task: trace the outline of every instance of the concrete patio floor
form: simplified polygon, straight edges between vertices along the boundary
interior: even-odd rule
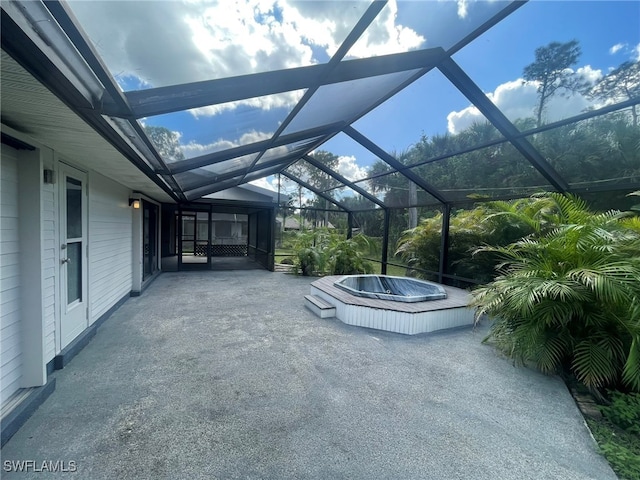
[[[320,320],[302,306],[311,279],[260,270],[248,271],[164,273],[139,297],[130,299],[101,327],[93,341],[63,370],[56,372],[57,389],[2,450],[2,460],[75,461],[79,471],[56,476],[88,479],[279,479],[283,478],[354,479],[613,479],[617,478],[598,452],[568,391],[560,380],[516,367],[481,342],[487,327],[411,337],[348,326],[334,319]],[[3,473],[2,478],[49,478],[47,473]]]

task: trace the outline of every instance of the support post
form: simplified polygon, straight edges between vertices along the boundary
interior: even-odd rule
[[[353,222],[353,214],[352,212],[348,212],[348,216],[347,221],[348,219],[347,237],[345,238],[350,239],[352,238]]]
[[[388,250],[389,235],[390,223],[390,212],[388,208],[384,210],[384,219],[383,238],[381,260],[381,274],[385,275],[387,272]]]
[[[444,275],[448,273],[448,262],[449,240],[450,217],[451,209],[451,205],[447,203],[443,205],[443,212],[441,238],[439,268],[438,282],[442,284],[444,281]]]

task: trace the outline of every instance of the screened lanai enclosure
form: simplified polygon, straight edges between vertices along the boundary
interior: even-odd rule
[[[288,218],[297,220],[297,231],[325,226],[345,236],[365,233],[373,244],[369,256],[381,270],[414,268],[395,254],[402,233],[426,218],[438,218],[442,238],[433,248],[438,267],[427,273],[442,282],[475,281],[451,274],[449,229],[453,213],[483,202],[520,198],[541,192],[567,192],[582,196],[599,210],[629,208],[633,203],[627,194],[640,188],[640,128],[637,121],[640,98],[640,2],[390,1],[159,2],[149,1],[2,2],[2,57],[11,56],[121,152],[173,201],[163,201],[162,246],[182,266],[206,265],[227,243],[230,254],[246,255],[252,233],[267,268],[273,268],[276,240],[281,243]],[[216,213],[206,199],[249,183],[277,192],[277,200],[259,215],[246,204]],[[3,108],[3,122],[19,124],[20,111]]]

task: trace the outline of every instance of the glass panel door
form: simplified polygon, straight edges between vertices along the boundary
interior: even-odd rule
[[[86,252],[87,230],[86,207],[86,174],[61,163],[60,202],[60,296],[62,300],[60,319],[60,349],[64,348],[88,326],[87,295],[87,271]]]

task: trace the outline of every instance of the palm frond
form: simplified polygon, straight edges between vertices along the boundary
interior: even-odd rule
[[[635,392],[640,392],[640,337],[636,337],[631,344],[622,372],[622,379],[625,384]]]
[[[597,389],[613,382],[616,378],[617,370],[613,361],[606,348],[599,344],[588,340],[583,340],[575,346],[573,353],[574,357],[572,367],[577,379],[590,388]]]

